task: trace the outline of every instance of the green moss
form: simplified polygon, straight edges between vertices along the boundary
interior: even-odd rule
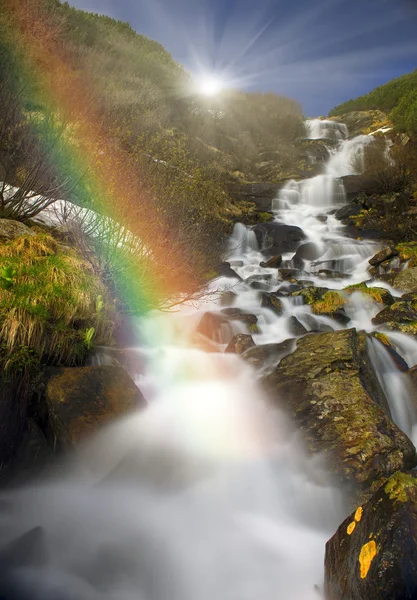
[[[303,289],[292,293],[291,296],[297,297],[301,296],[303,299],[305,304],[311,305],[321,299],[326,292],[326,288],[320,288],[312,286]]]
[[[358,291],[369,296],[378,303],[387,304],[385,305],[392,304],[393,299],[389,291],[384,288],[374,287],[367,287],[363,281],[362,283],[352,285],[345,287],[343,291],[348,292],[346,293],[351,294]]]
[[[248,328],[251,333],[256,334],[260,333],[260,330],[257,324],[255,323],[253,323],[248,325]]]
[[[258,215],[259,222],[269,222],[273,220],[273,214],[269,212],[259,212]]]
[[[417,242],[411,242],[409,243],[405,243],[399,244],[396,246],[396,250],[398,251],[400,259],[403,261],[406,261],[411,259],[415,257],[417,257]]]
[[[323,296],[321,300],[317,301],[312,304],[312,309],[313,313],[318,314],[327,314],[332,313],[345,305],[346,301],[341,292],[335,291],[327,291]]]
[[[410,496],[410,491],[412,492],[414,497],[417,493],[417,479],[411,475],[401,472],[397,472],[392,476],[384,486],[384,490],[391,500],[395,502],[406,502]]]

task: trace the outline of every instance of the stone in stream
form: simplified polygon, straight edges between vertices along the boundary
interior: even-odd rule
[[[341,220],[347,219],[350,217],[359,213],[362,207],[356,204],[348,204],[337,210],[334,216],[338,219]]]
[[[233,270],[229,262],[225,262],[220,265],[219,270],[219,272],[218,270],[220,276],[228,278],[235,278],[241,281],[242,281],[242,278]]]
[[[293,352],[296,346],[296,342],[295,339],[289,339],[279,343],[274,343],[255,346],[247,350],[242,356],[243,359],[250,364],[263,372],[275,368],[279,361]]]
[[[140,391],[128,374],[123,368],[112,366],[91,366],[76,368],[48,368],[45,392],[45,405],[46,415],[42,415],[47,427],[46,436],[60,448],[67,448],[73,446],[96,431],[101,426],[129,412],[145,407],[147,404]]]
[[[237,297],[236,293],[230,290],[229,290],[222,293],[220,299],[220,304],[224,306],[230,305],[234,303]]]
[[[290,268],[279,268],[278,271],[281,278],[281,279],[286,280],[293,280],[295,281],[297,276],[301,273],[298,269]]]
[[[374,255],[370,260],[369,258],[369,264],[372,266],[377,266],[385,261],[389,261],[394,257],[398,256],[399,252],[395,248],[391,247],[386,247]]]
[[[279,268],[282,263],[282,255],[277,255],[264,262],[263,260],[259,265],[263,268]]]
[[[287,410],[303,433],[304,440],[311,453],[324,453],[328,460],[328,468],[340,481],[348,485],[352,494],[358,496],[372,493],[383,481],[397,470],[413,468],[417,462],[416,452],[411,440],[391,421],[387,400],[372,367],[367,347],[367,334],[352,329],[325,333],[309,334],[297,341],[297,348],[292,354],[282,359],[272,373],[262,379],[272,402],[278,407]]]
[[[304,265],[304,261],[315,261],[323,255],[325,249],[321,250],[314,242],[308,242],[301,245],[297,250],[291,261],[291,262],[295,268],[301,269]]]
[[[295,252],[300,244],[306,237],[302,229],[296,226],[281,224],[283,223],[273,222],[256,224],[253,228],[260,248],[263,254],[272,255],[282,254],[286,252]]]
[[[295,316],[291,316],[289,319],[289,328],[294,336],[302,336],[309,332]]]
[[[412,267],[414,268],[409,268],[402,271],[397,275],[393,281],[393,285],[404,293],[417,292],[417,267]]]
[[[331,600],[414,600],[417,596],[417,472],[397,472],[388,479],[365,504],[359,506],[340,526],[335,534],[326,544],[325,565],[325,597]]]
[[[279,316],[283,315],[284,309],[282,302],[279,298],[275,293],[263,293],[261,296],[261,307],[270,309]]]
[[[197,332],[218,343],[229,343],[233,336],[233,330],[230,322],[237,321],[244,322],[251,333],[258,333],[257,322],[258,318],[254,314],[246,312],[239,308],[230,307],[221,310],[220,313],[214,312],[206,312],[202,317],[196,330]]]
[[[410,302],[400,300],[388,306],[378,313],[372,320],[372,324],[379,325],[392,322],[397,323],[417,322],[417,308]]]
[[[255,346],[255,343],[251,335],[245,334],[236,334],[233,338],[225,350],[226,353],[242,354],[251,347]]]

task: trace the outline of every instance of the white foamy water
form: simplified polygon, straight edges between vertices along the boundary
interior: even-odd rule
[[[298,297],[288,297],[292,282],[280,280],[277,270],[259,266],[267,258],[252,229],[238,223],[229,242],[229,263],[241,279],[221,277],[210,284],[214,298],[198,306],[184,306],[175,314],[151,315],[139,323],[141,346],[131,350],[131,373],[150,404],[144,412],[130,415],[85,442],[54,475],[29,487],[1,494],[0,503],[0,597],[4,588],[9,600],[237,600],[317,600],[321,595],[325,541],[335,532],[346,513],[339,491],[330,485],[319,457],[309,458],[284,415],[267,404],[256,381],[256,373],[237,356],[222,352],[234,334],[247,328],[236,320],[222,329],[208,353],[190,347],[203,312],[221,312],[218,295],[224,289],[236,293],[232,306],[257,316],[259,331],[252,336],[257,344],[276,343],[302,335],[302,329],[294,330],[294,318],[304,331],[329,331],[353,326],[372,332],[371,318],[383,307],[357,291],[348,298],[346,313],[351,320],[347,325],[313,313]],[[332,213],[346,201],[341,177],[352,172],[370,138],[363,136],[348,141],[346,126],[316,119],[310,122],[310,138],[340,140],[339,147],[333,150],[324,175],[285,185],[273,205],[275,223],[302,227],[313,256],[298,260],[299,278],[319,286],[342,290],[347,285],[368,280],[368,260],[379,248],[379,243],[346,238],[344,228]],[[373,359],[396,421],[414,436],[405,380],[381,344],[371,344]],[[38,526],[32,553],[19,552],[13,564],[2,563],[2,548]],[[400,334],[391,334],[391,338],[406,360],[417,362],[417,343]],[[262,290],[281,292],[282,315],[260,305]],[[293,267],[295,251],[283,253],[283,266]],[[112,361],[105,354],[99,361]],[[401,401],[394,402],[399,389]]]

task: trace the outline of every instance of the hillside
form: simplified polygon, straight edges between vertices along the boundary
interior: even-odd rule
[[[394,125],[397,131],[407,133],[411,135],[417,135],[417,69],[411,73],[402,76],[376,88],[368,94],[362,96],[348,101],[337,106],[329,112],[329,116],[339,116],[347,113],[359,111],[380,110],[387,114]]]

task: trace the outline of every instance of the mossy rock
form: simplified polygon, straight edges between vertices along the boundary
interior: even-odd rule
[[[45,405],[47,414],[42,416],[47,424],[47,437],[59,448],[67,448],[75,445],[97,431],[99,427],[135,410],[146,407],[146,403],[140,391],[128,374],[123,368],[114,366],[92,366],[77,368],[52,368],[48,370],[47,375],[45,397]]]
[[[375,286],[369,288],[364,282],[357,284],[351,285],[346,287],[343,291],[349,294],[359,292],[370,296],[373,300],[386,306],[389,306],[393,304],[395,300],[391,294],[387,289]]]
[[[417,321],[417,306],[413,305],[413,303],[405,301],[397,301],[382,310],[371,320],[374,325],[379,325],[387,323],[412,323]]]
[[[393,282],[394,287],[400,290],[405,293],[417,292],[417,267],[413,267],[404,270],[396,276]]]
[[[255,343],[253,339],[250,335],[246,334],[236,334],[228,345],[224,352],[229,353],[242,354],[250,348],[254,347]]]
[[[396,250],[398,253],[400,260],[404,262],[417,257],[417,242],[409,242],[407,243],[401,243],[396,246]]]
[[[327,333],[311,334],[297,341],[297,348],[293,353],[283,359],[273,373],[264,378],[264,384],[274,404],[287,410],[302,431],[305,442],[312,453],[321,453],[328,458],[328,467],[339,480],[350,485],[354,493],[367,494],[398,469],[412,468],[417,460],[414,446],[408,438],[390,419],[387,401],[370,361],[367,348],[368,335],[351,329]]]
[[[397,472],[379,489],[369,501],[355,510],[340,526],[335,534],[326,544],[325,567],[325,596],[334,600],[345,600],[349,598],[357,600],[411,600],[417,597],[417,472]]]
[[[342,293],[334,290],[330,290],[325,293],[321,299],[317,301],[312,304],[312,312],[315,314],[323,314],[327,315],[335,312],[345,305],[346,300]]]
[[[330,290],[328,288],[311,286],[309,286],[301,290],[296,291],[291,294],[291,296],[297,297],[301,296],[303,299],[305,304],[311,305],[323,298],[324,294]]]

